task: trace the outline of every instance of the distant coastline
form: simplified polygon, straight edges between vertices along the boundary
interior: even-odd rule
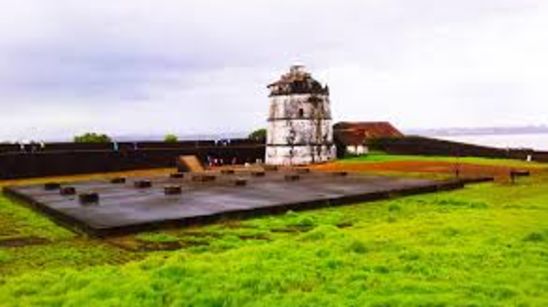
[[[539,133],[519,134],[513,133],[515,134],[502,134],[480,135],[473,135],[429,136],[434,138],[465,143],[499,148],[526,149],[532,149],[538,151],[548,151],[548,133]]]
[[[476,135],[478,136],[501,135],[515,135],[544,134],[548,134],[548,126],[541,125],[539,126],[506,127],[487,127],[465,128],[461,127],[447,128],[423,129],[411,129],[405,132],[410,135],[433,136],[472,136]]]

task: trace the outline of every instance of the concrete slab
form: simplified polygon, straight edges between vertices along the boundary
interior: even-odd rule
[[[125,183],[112,183],[108,181],[95,181],[77,182],[60,185],[75,187],[76,195],[61,195],[60,189],[45,189],[44,185],[35,185],[11,187],[3,189],[8,194],[21,199],[60,223],[95,236],[103,236],[123,234],[166,227],[174,227],[211,222],[221,218],[239,218],[264,214],[282,213],[288,210],[299,210],[381,199],[396,196],[459,188],[463,185],[454,182],[351,174],[343,176],[335,174],[315,172],[300,174],[297,181],[286,181],[285,176],[289,173],[281,171],[267,172],[259,178],[250,172],[237,171],[230,175],[216,174],[215,181],[201,182],[192,180],[191,175],[180,178],[164,177],[127,179]],[[99,194],[99,203],[84,204],[79,201],[78,194],[94,192]],[[180,185],[183,193],[174,195],[165,195],[164,190],[165,185]],[[140,180],[149,180],[153,185],[149,188],[136,188],[133,183]],[[246,186],[236,186],[234,182],[238,178],[247,180]]]

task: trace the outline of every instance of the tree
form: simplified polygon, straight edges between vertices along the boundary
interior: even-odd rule
[[[84,134],[75,136],[74,138],[74,142],[77,143],[107,143],[111,142],[111,138],[105,134],[100,134],[93,132],[89,132]]]
[[[178,142],[178,137],[176,135],[172,134],[166,134],[164,138],[164,142],[169,143],[174,143]]]
[[[267,142],[266,141],[266,136],[267,130],[263,128],[259,128],[261,129],[258,129],[249,134],[248,139],[263,143]]]

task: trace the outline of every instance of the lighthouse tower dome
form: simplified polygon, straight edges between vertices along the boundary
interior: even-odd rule
[[[329,90],[327,86],[323,86],[310,75],[302,65],[293,65],[289,72],[281,76],[280,80],[268,85],[270,106],[268,120],[266,154],[265,163],[275,165],[301,165],[326,161],[334,159],[336,155],[333,141],[329,95]]]

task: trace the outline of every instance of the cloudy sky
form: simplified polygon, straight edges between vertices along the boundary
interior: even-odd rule
[[[0,132],[0,140],[68,138],[77,133],[96,131],[113,135],[178,133],[186,134],[248,131],[265,125],[268,99],[265,86],[287,70],[292,63],[303,63],[321,81],[330,85],[334,120],[390,121],[402,129],[419,128],[548,124],[548,0],[369,0],[353,1],[287,0],[176,1],[102,0],[86,1],[0,0]]]

